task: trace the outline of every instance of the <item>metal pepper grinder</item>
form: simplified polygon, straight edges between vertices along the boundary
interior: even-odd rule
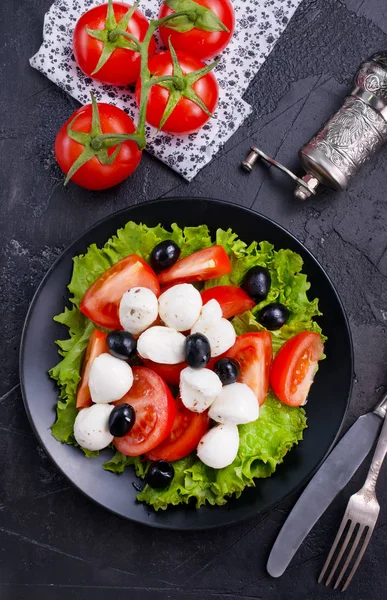
[[[300,163],[307,174],[300,178],[256,147],[251,147],[251,152],[241,166],[250,173],[259,157],[286,173],[298,183],[293,195],[299,200],[305,200],[315,194],[319,184],[335,190],[344,190],[363,164],[367,162],[381,147],[387,140],[387,52],[378,52],[360,64],[354,81],[355,86],[350,95],[345,98],[343,105],[299,152]]]

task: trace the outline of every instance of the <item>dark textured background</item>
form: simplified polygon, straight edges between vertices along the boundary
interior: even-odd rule
[[[1,84],[0,176],[1,180],[1,316],[0,449],[0,599],[89,599],[97,600],[236,599],[286,600],[336,598],[341,595],[317,585],[316,580],[350,494],[362,485],[366,465],[334,502],[302,546],[285,575],[276,581],[268,576],[264,567],[272,544],[295,498],[280,505],[276,510],[241,525],[219,530],[191,534],[157,531],[123,521],[91,503],[71,487],[55,469],[35,440],[24,412],[18,380],[18,355],[21,330],[30,299],[46,270],[69,242],[98,220],[120,208],[160,196],[209,196],[235,201],[264,213],[290,229],[317,257],[335,282],[347,310],[354,340],[356,380],[346,428],[379,398],[387,383],[387,252],[386,147],[343,194],[327,192],[303,205],[292,200],[292,186],[284,176],[259,166],[249,177],[237,167],[252,141],[289,166],[297,169],[297,150],[341,103],[359,62],[374,51],[387,48],[387,0],[305,0],[245,96],[255,109],[253,115],[191,184],[146,154],[138,171],[118,188],[100,194],[90,193],[70,184],[66,189],[52,152],[55,133],[77,104],[29,66],[28,59],[40,46],[43,16],[51,0],[6,0],[0,4]],[[357,600],[386,598],[387,514],[387,480],[385,468],[377,489],[382,508],[379,521],[361,568],[345,597]]]

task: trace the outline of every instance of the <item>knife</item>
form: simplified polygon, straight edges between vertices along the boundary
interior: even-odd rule
[[[306,487],[285,522],[275,542],[270,554],[267,565],[267,572],[274,577],[278,577],[283,574],[297,550],[305,538],[339,492],[344,488],[371,450],[380,431],[382,423],[387,411],[387,393],[374,410],[358,418],[334,449]]]

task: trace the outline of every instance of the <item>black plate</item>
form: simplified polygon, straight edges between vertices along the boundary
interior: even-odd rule
[[[45,450],[65,476],[80,490],[99,504],[123,517],[152,526],[175,529],[202,529],[234,523],[256,515],[271,508],[283,498],[305,484],[325,457],[334,443],[344,418],[350,395],[353,376],[353,361],[352,344],[347,320],[339,297],[327,275],[307,249],[283,228],[261,215],[233,204],[196,198],[181,198],[156,201],[131,207],[108,217],[86,232],[63,253],[47,274],[36,293],[27,316],[21,346],[20,371],[24,402],[32,427]],[[63,337],[66,332],[62,326],[52,321],[52,316],[61,312],[67,300],[67,287],[72,271],[72,257],[86,251],[91,242],[100,246],[130,219],[153,227],[161,222],[166,228],[175,221],[181,226],[207,224],[213,233],[219,227],[226,229],[230,227],[245,241],[268,240],[278,248],[288,248],[299,253],[304,259],[304,270],[311,283],[311,294],[320,298],[320,307],[324,314],[320,321],[323,330],[329,339],[326,345],[327,359],[322,362],[307,406],[308,428],[301,444],[291,451],[271,478],[258,480],[256,488],[246,489],[238,500],[232,499],[223,507],[203,507],[197,510],[191,507],[175,508],[157,512],[135,501],[136,492],[131,482],[138,481],[130,468],[121,477],[105,471],[100,467],[111,451],[103,451],[98,459],[86,459],[79,449],[59,443],[51,436],[50,427],[54,420],[54,408],[57,401],[57,388],[46,372],[59,360],[54,341]]]

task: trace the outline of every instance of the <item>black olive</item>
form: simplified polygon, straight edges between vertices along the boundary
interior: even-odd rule
[[[108,425],[110,433],[115,437],[122,437],[126,435],[132,428],[135,422],[136,418],[134,409],[130,404],[124,403],[114,407],[109,416]]]
[[[240,364],[237,360],[230,358],[221,358],[215,363],[214,368],[214,372],[217,374],[223,385],[228,385],[236,382],[240,375]]]
[[[180,255],[181,251],[179,247],[174,241],[170,240],[165,240],[156,245],[153,249],[150,258],[153,269],[158,272],[170,267],[176,263]]]
[[[121,359],[126,360],[134,356],[136,352],[137,343],[134,337],[128,332],[120,330],[109,332],[107,339],[107,344],[110,354],[117,358]]]
[[[159,460],[152,463],[149,468],[146,477],[146,483],[153,488],[163,488],[169,486],[173,479],[174,475],[174,468],[172,464],[164,460]]]
[[[186,337],[184,350],[186,363],[192,368],[197,369],[205,367],[209,362],[211,355],[211,350],[209,341],[206,336],[200,333],[196,333]]]
[[[281,328],[288,320],[290,315],[289,311],[286,306],[280,303],[272,303],[263,307],[259,313],[258,318],[259,322],[268,330],[276,330]]]
[[[270,273],[265,267],[255,266],[249,270],[243,280],[242,287],[246,292],[257,304],[266,299],[270,289],[271,281]]]

